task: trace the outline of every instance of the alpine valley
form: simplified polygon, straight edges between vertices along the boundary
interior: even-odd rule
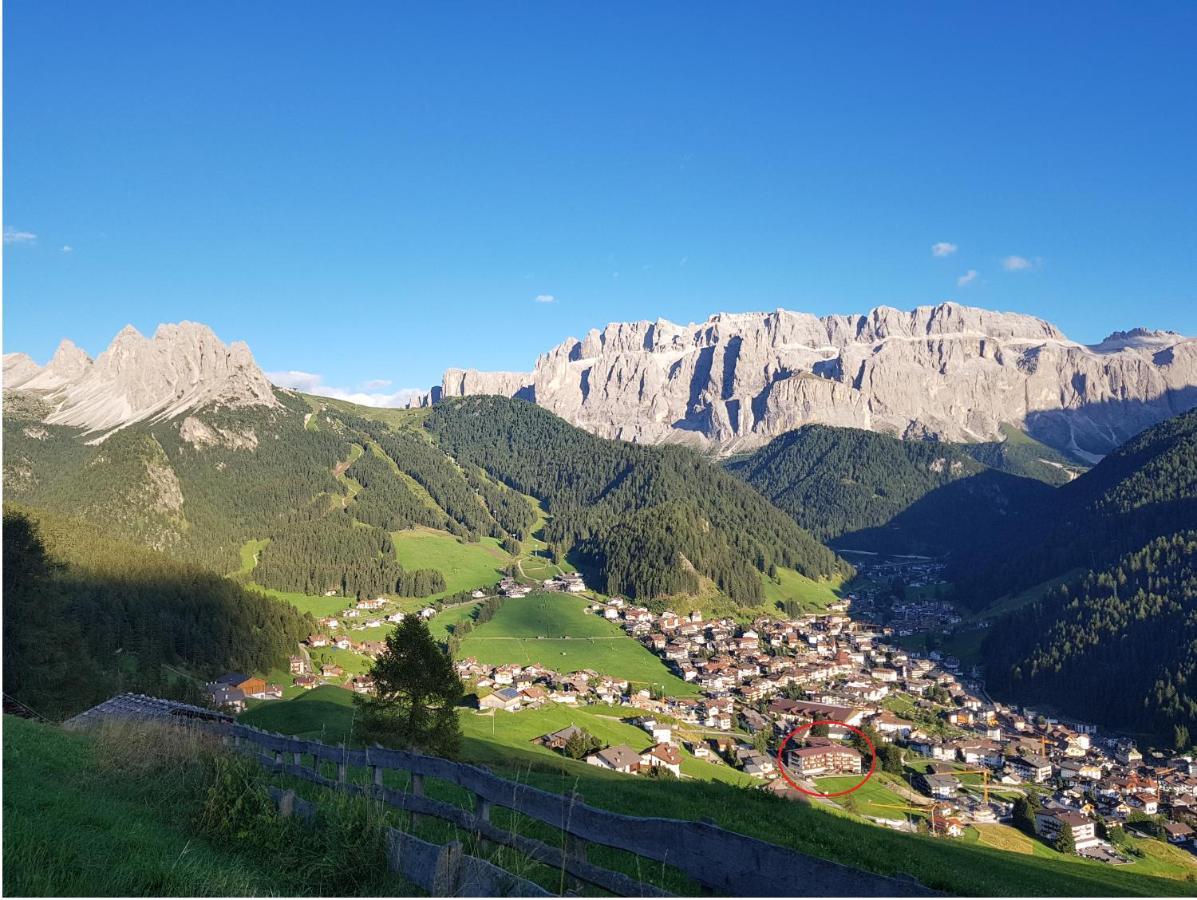
[[[793,848],[882,873],[910,872],[926,887],[967,893],[982,870],[980,892],[1150,893],[1183,888],[1197,864],[1167,854],[1126,868],[1082,860],[1062,844],[1015,850],[1030,839],[1003,822],[1041,810],[1035,751],[1098,727],[1120,749],[1136,742],[1165,754],[1190,748],[1197,710],[1197,339],[1135,328],[1083,346],[1035,317],[949,305],[821,318],[789,311],[713,316],[702,324],[615,323],[552,348],[525,374],[448,369],[441,385],[405,409],[368,407],[272,386],[245,344],[226,345],[204,324],[161,325],[151,338],[127,326],[94,361],[67,339],[44,367],[20,352],[4,355],[5,702],[61,720],[124,690],[201,703],[234,698],[226,673],[263,686],[238,708],[245,723],[321,739],[358,741],[350,692],[370,693],[372,662],[405,617],[425,619],[483,712],[461,713],[466,760],[537,773],[543,788],[594,776],[648,728],[655,748],[627,750],[644,772],[673,767],[689,786],[593,784],[626,813],[687,817],[714,804],[724,825],[757,836],[772,815],[791,816]],[[751,786],[791,799],[773,771],[776,730],[817,708],[857,715],[878,743],[878,777],[853,800],[781,812]],[[945,856],[901,830],[949,833],[954,826],[923,793],[927,777],[962,779],[971,841]],[[1011,773],[991,811],[978,765]],[[919,758],[949,746],[967,755],[927,776]],[[1117,845],[1130,861],[1149,840],[1136,832]],[[834,797],[838,779],[824,771],[810,781]],[[623,715],[631,705],[655,714],[649,723]]]

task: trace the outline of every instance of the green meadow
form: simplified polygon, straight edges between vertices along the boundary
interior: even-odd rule
[[[794,570],[778,567],[776,581],[764,575],[761,576],[765,599],[771,603],[783,602],[787,600],[797,600],[805,612],[813,613],[824,612],[829,605],[841,599],[839,591],[841,586],[840,581],[816,581],[808,578]]]
[[[496,665],[511,662],[522,664],[535,663],[563,672],[588,668],[600,673],[620,677],[643,687],[660,686],[669,696],[693,696],[696,689],[671,673],[661,660],[611,622],[586,612],[587,602],[576,597],[560,594],[534,594],[527,597],[507,599],[493,619],[472,631],[461,643],[460,657],[472,656],[480,662]]]
[[[436,569],[444,575],[446,586],[445,592],[423,599],[430,601],[465,590],[471,590],[495,584],[502,578],[504,568],[510,564],[511,557],[502,550],[497,539],[485,537],[476,543],[465,542],[446,532],[423,527],[417,527],[391,533],[398,561],[407,569]]]

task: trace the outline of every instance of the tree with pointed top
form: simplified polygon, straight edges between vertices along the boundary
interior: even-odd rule
[[[461,733],[456,711],[464,693],[462,682],[455,672],[451,658],[432,637],[426,624],[419,616],[407,616],[399,626],[387,636],[385,649],[375,662],[370,673],[375,682],[375,695],[354,697],[361,717],[361,733],[367,739],[388,746],[414,750],[442,756],[453,756],[460,749]]]

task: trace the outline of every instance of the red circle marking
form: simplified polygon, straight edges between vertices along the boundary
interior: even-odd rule
[[[789,732],[783,740],[777,752],[780,773],[786,782],[801,793],[818,798],[832,798],[852,793],[861,788],[874,774],[877,762],[876,748],[867,735],[859,728],[843,722],[828,720],[818,720],[798,727]],[[849,729],[861,737],[867,745],[871,754],[871,765],[859,783],[847,789],[831,793],[823,793],[806,789],[795,782],[788,774],[784,762],[784,752],[787,744],[798,734],[816,725],[836,726]]]

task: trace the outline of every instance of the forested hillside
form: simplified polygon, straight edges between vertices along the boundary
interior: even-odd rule
[[[112,539],[103,529],[87,523],[5,505],[3,529],[4,692],[49,718],[64,717],[127,689],[197,700],[200,688],[190,676],[209,679],[229,670],[264,672],[281,665],[313,627],[311,619],[288,605],[193,566],[176,562],[157,552]]]
[[[1078,568],[1098,571],[1115,563],[1121,556],[1143,549],[1153,539],[1197,526],[1197,412],[1190,412],[1154,426],[1125,444],[1084,475],[1058,489],[1047,502],[1025,505],[1019,514],[1021,525],[1016,531],[980,546],[968,558],[960,560],[948,573],[958,585],[958,600],[977,609],[1005,594],[1018,591]]]
[[[760,574],[775,566],[792,568],[813,579],[846,573],[849,567],[754,491],[692,451],[681,447],[651,447],[601,439],[574,427],[534,404],[494,397],[474,397],[443,403],[432,410],[425,424],[439,446],[463,465],[478,467],[521,492],[541,499],[551,516],[544,536],[560,555],[574,551],[601,573],[606,590],[640,597],[695,591],[700,576],[709,577],[725,594],[746,605],[761,602]]]
[[[811,424],[781,436],[751,455],[728,462],[727,467],[818,537],[848,549],[917,554],[970,553],[977,542],[990,542],[1016,525],[1016,512],[1052,494],[1052,489],[1039,482],[992,469],[975,460],[964,446],[924,441],[904,441],[881,433]]]
[[[5,487],[18,502],[103,524],[109,534],[271,588],[294,592],[427,596],[445,591],[444,574],[434,569],[405,569],[397,559],[395,540],[408,528],[440,529],[467,543],[490,537],[515,549],[530,537],[538,517],[526,494],[538,499],[550,516],[543,536],[558,555],[570,554],[599,577],[599,587],[641,598],[716,590],[742,604],[762,601],[761,575],[775,566],[792,568],[814,579],[848,572],[846,564],[735,478],[690,450],[629,445],[592,436],[527,403],[496,398],[446,403],[432,411],[380,411],[279,392],[279,408],[205,409],[179,420],[138,423],[90,446],[76,429],[44,425],[21,396],[10,397],[5,426]]]
[[[989,685],[992,691],[1030,703],[1042,701],[1094,722],[1151,734],[1170,742],[1178,735],[1197,734],[1197,531],[1189,530],[1153,539],[1141,549],[1053,591],[1031,607],[996,622],[984,645]]]

